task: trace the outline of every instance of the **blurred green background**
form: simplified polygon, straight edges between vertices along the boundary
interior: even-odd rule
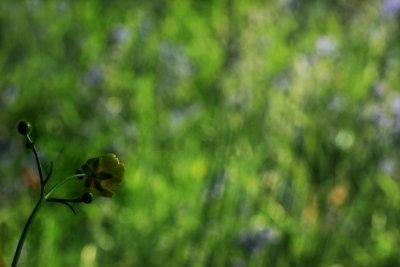
[[[38,197],[37,176],[32,154],[25,148],[23,139],[16,131],[17,122],[24,118],[34,124],[33,135],[46,170],[53,161],[54,173],[51,183],[72,174],[89,158],[105,152],[115,152],[126,164],[125,180],[112,199],[97,198],[91,205],[76,205],[76,217],[64,206],[49,204],[41,211],[30,232],[21,257],[20,266],[84,267],[129,266],[308,266],[400,266],[400,193],[398,168],[400,140],[400,0],[344,1],[291,0],[269,1],[226,0],[216,1],[135,1],[1,0],[0,7],[0,245],[6,265],[10,265],[21,230]],[[57,193],[62,197],[82,192],[83,186],[77,182]]]

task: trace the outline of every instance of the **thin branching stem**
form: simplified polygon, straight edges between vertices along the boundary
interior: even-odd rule
[[[25,135],[28,141],[29,148],[33,151],[40,179],[40,197],[37,203],[29,217],[25,225],[18,243],[11,267],[16,267],[18,263],[23,246],[30,228],[41,207],[47,202],[53,202],[60,203],[65,205],[72,210],[74,214],[76,214],[75,210],[70,203],[74,203],[83,202],[82,198],[67,199],[55,198],[50,198],[52,192],[56,189],[61,185],[72,179],[86,176],[86,174],[76,174],[68,177],[55,184],[46,194],[45,191],[45,185],[51,177],[53,168],[52,163],[51,164],[49,172],[44,179],[41,163],[36,150],[34,144],[28,133]]]
[[[67,177],[56,184],[49,190],[47,194],[45,194],[45,198],[48,199],[50,195],[51,195],[53,191],[63,184],[72,179],[86,176],[86,174],[77,174]]]
[[[41,196],[43,199],[44,193],[44,187],[45,183],[44,181],[42,169],[40,161],[34,144],[29,135],[28,133],[27,137],[29,144],[29,146],[32,150],[33,151],[39,174],[40,180],[41,192]]]
[[[42,206],[45,202],[45,198],[41,197],[33,210],[27,221],[25,225],[22,233],[18,243],[16,251],[14,255],[13,261],[11,267],[16,267],[22,250],[23,245],[29,231],[31,225],[37,214]]]
[[[26,238],[33,221],[41,208],[45,202],[45,190],[44,186],[45,186],[41,164],[35,147],[33,142],[30,137],[28,133],[26,136],[29,143],[29,148],[33,151],[40,179],[40,198],[29,217],[25,225],[18,243],[15,254],[14,255],[13,261],[11,266],[16,267]],[[49,177],[45,179],[48,180]]]

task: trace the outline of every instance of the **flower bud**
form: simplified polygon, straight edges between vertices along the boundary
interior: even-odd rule
[[[83,202],[87,204],[91,203],[93,199],[93,194],[90,192],[86,192],[81,196],[82,202]]]
[[[25,121],[20,121],[17,126],[18,132],[22,135],[27,136],[31,131],[32,127],[30,123]]]

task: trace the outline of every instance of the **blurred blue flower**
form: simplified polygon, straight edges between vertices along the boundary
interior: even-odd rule
[[[390,101],[391,108],[393,112],[395,115],[399,115],[400,113],[400,95],[396,94],[395,95],[391,97],[391,103]]]
[[[398,15],[400,11],[400,0],[384,0],[382,4],[381,8],[383,15],[390,18],[394,17]]]
[[[386,94],[387,90],[386,84],[384,82],[380,81],[373,86],[372,90],[372,94],[376,99],[377,100],[382,100]]]
[[[17,100],[20,93],[20,91],[18,87],[12,85],[4,88],[3,91],[0,96],[0,102],[2,105],[3,106],[7,106],[14,103]]]
[[[390,106],[392,114],[392,135],[396,142],[398,142],[400,139],[399,140],[400,134],[400,95],[398,94],[394,94],[390,99]]]
[[[398,144],[400,141],[400,115],[398,112],[394,117],[393,119],[392,132],[391,131],[392,137],[394,142]]]
[[[130,32],[127,26],[119,26],[112,29],[109,35],[109,39],[108,41],[110,46],[115,48],[116,47],[120,44],[130,39]]]
[[[279,238],[279,234],[276,230],[263,228],[265,229],[257,230],[253,230],[243,234],[240,236],[239,241],[240,246],[246,251],[251,254],[255,253],[261,250],[267,246],[269,244],[276,242]]]
[[[202,107],[200,105],[194,104],[190,104],[192,105],[182,108],[173,109],[169,112],[168,116],[169,130],[172,134],[178,134],[182,133],[196,121],[199,119],[203,111]]]
[[[178,85],[183,81],[190,77],[193,73],[194,69],[190,60],[183,49],[172,43],[166,42],[162,42],[159,47],[159,52],[160,74],[158,85],[157,87],[160,92],[165,93],[171,92]]]
[[[317,40],[315,45],[317,52],[323,56],[328,56],[332,55],[336,52],[337,48],[337,45],[335,41],[329,36],[323,35],[325,36],[322,36]]]
[[[389,114],[381,109],[377,109],[374,113],[373,121],[376,126],[380,129],[386,129],[390,128],[391,124],[392,124],[392,120]]]
[[[138,26],[138,32],[141,37],[145,37],[146,36],[155,29],[154,21],[153,21],[152,17],[147,14],[144,14],[143,12],[143,16]]]
[[[88,86],[92,86],[94,87],[99,86],[103,83],[104,79],[104,73],[102,69],[98,66],[94,66],[87,72],[84,78],[85,82]]]
[[[381,171],[387,175],[394,175],[396,170],[396,160],[392,158],[386,158],[381,161],[379,166]]]
[[[345,108],[346,100],[343,96],[339,95],[335,95],[333,96],[332,96],[328,104],[327,109],[331,112],[338,113],[341,111]]]
[[[216,199],[220,197],[224,194],[226,181],[227,181],[227,176],[225,171],[221,170],[216,174],[211,183],[207,188],[205,192],[205,197],[208,201]]]

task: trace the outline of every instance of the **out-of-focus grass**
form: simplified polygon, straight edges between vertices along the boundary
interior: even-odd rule
[[[72,174],[88,158],[106,151],[116,152],[123,160],[127,168],[125,180],[113,199],[97,199],[93,204],[78,207],[78,216],[73,216],[65,207],[47,206],[35,221],[22,255],[21,266],[280,266],[399,266],[399,189],[397,172],[400,112],[398,27],[400,4],[396,1],[278,1],[274,2],[227,0],[216,3],[193,1],[121,1],[111,4],[95,1],[3,1],[0,5],[0,121],[0,226],[0,239],[6,263],[10,263],[23,224],[36,198],[32,157],[25,150],[15,130],[16,122],[22,118],[31,121],[34,126],[33,134],[47,168],[54,162],[54,180]]]

